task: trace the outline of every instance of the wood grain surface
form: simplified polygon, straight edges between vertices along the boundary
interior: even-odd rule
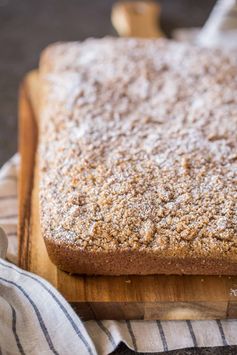
[[[19,258],[20,266],[45,278],[55,286],[73,306],[83,319],[161,319],[165,320],[184,319],[198,319],[233,318],[237,317],[237,277],[199,276],[166,276],[162,275],[148,276],[80,276],[71,275],[57,269],[49,259],[40,230],[38,188],[38,166],[35,153],[37,146],[37,120],[38,98],[38,81],[37,72],[35,71],[27,75],[22,85],[20,92],[19,104],[20,146],[21,160],[19,198]]]
[[[125,37],[155,38],[164,37],[164,35],[160,27],[160,5],[153,1],[119,1],[114,4],[112,9],[111,20],[113,25],[120,36]]]

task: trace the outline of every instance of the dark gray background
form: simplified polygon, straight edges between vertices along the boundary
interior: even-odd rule
[[[51,42],[62,40],[81,40],[89,36],[100,37],[107,35],[117,35],[110,24],[110,13],[113,0],[0,0],[0,167],[17,149],[17,100],[19,83],[26,72],[37,66],[40,51]],[[162,10],[161,25],[167,36],[171,34],[172,29],[179,27],[201,26],[205,21],[216,0],[161,0]],[[237,347],[224,347],[226,348],[181,350],[167,353],[179,355],[214,354],[222,355],[237,354]],[[121,345],[116,353],[134,354]]]

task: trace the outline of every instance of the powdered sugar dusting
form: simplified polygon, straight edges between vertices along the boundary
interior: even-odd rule
[[[82,43],[59,44],[49,49],[50,71],[47,62],[41,65],[41,78],[45,93],[41,121],[40,155],[41,177],[40,189],[43,226],[48,236],[88,250],[143,249],[161,252],[165,255],[205,255],[237,258],[237,86],[237,68],[234,60],[218,51],[205,49],[163,40],[105,39],[99,40],[88,40]]]

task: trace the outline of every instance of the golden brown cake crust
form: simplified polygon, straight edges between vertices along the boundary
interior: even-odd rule
[[[39,152],[40,164],[40,201],[42,230],[50,257],[58,266],[66,271],[93,274],[150,274],[154,273],[219,274],[237,274],[237,67],[234,59],[216,50],[209,50],[164,40],[106,39],[99,40],[90,39],[82,43],[55,44],[46,49],[41,58],[40,73],[42,92],[42,102]]]
[[[72,273],[77,273],[91,275],[127,275],[176,274],[180,275],[184,274],[189,275],[237,275],[237,266],[235,261],[226,259],[201,257],[182,257],[182,255],[173,257],[167,257],[161,254],[157,254],[150,250],[122,250],[103,252],[94,252],[83,250],[78,248],[70,247],[67,243],[57,244],[54,240],[46,239],[46,247],[52,261],[62,270]]]

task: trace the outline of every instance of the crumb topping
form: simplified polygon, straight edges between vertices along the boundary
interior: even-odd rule
[[[165,40],[145,40],[104,38],[100,40],[91,39],[81,43],[57,44],[46,50],[40,68],[44,99],[41,117],[39,157],[40,161],[40,187],[41,217],[46,236],[79,248],[94,251],[107,251],[119,249],[137,249],[160,252],[164,255],[218,255],[222,256],[237,255],[237,66],[233,59],[217,50],[209,50]]]

